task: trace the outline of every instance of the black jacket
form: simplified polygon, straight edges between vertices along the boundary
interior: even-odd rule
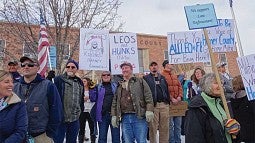
[[[240,132],[237,137],[238,141],[247,142],[255,142],[255,100],[250,101],[249,102],[245,91],[241,92],[238,92],[238,94],[244,94],[244,96],[240,98],[234,98],[230,99],[231,101],[232,110],[234,115],[234,118],[240,123],[241,127]]]
[[[146,81],[149,86],[152,93],[154,105],[156,105],[157,99],[157,93],[155,80],[154,76],[150,73],[150,74],[144,76],[144,80]],[[164,76],[158,73],[158,78],[160,82],[160,86],[162,90],[164,101],[165,99],[165,103],[170,104],[170,97],[167,84],[166,80]]]
[[[227,143],[227,139],[226,138],[224,129],[222,127],[221,123],[214,117],[206,103],[202,97],[203,96],[194,96],[191,100],[187,112],[186,110],[185,127],[185,142],[188,143]]]

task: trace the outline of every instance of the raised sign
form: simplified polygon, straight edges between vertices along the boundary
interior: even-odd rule
[[[189,28],[190,30],[195,29],[199,29],[204,28],[217,26],[217,19],[215,11],[214,6],[213,4],[204,4],[200,5],[186,6],[184,7],[188,23]]]

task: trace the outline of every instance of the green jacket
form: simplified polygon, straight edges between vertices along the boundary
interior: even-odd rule
[[[135,77],[131,77],[129,81],[128,86],[129,87],[133,103],[133,104],[137,117],[141,119],[144,118],[145,118],[145,112],[148,111],[153,111],[153,100],[151,91],[148,85],[144,79]],[[121,82],[123,82],[124,81],[120,81],[113,99],[111,109],[111,115],[113,116],[117,116],[117,121],[120,121],[121,119],[121,114],[120,101],[122,89]]]

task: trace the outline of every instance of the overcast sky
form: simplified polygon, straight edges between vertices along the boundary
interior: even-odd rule
[[[164,35],[166,36],[168,32],[189,31],[186,18],[184,10],[184,6],[199,4],[213,3],[215,8],[217,19],[232,19],[231,11],[229,5],[229,0],[122,0],[123,2],[118,12],[122,16],[122,20],[125,21],[124,31],[129,32],[149,34],[160,35]],[[255,15],[254,17],[255,9],[255,0],[233,0],[233,7],[243,49],[244,55],[255,54]]]

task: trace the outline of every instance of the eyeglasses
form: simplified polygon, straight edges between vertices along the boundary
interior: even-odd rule
[[[66,66],[67,69],[72,68],[70,69],[75,69],[77,67],[73,66]]]
[[[36,63],[21,63],[21,67],[25,67],[27,65],[29,67],[33,67],[37,65]]]
[[[102,76],[110,76],[110,74],[102,74]]]

